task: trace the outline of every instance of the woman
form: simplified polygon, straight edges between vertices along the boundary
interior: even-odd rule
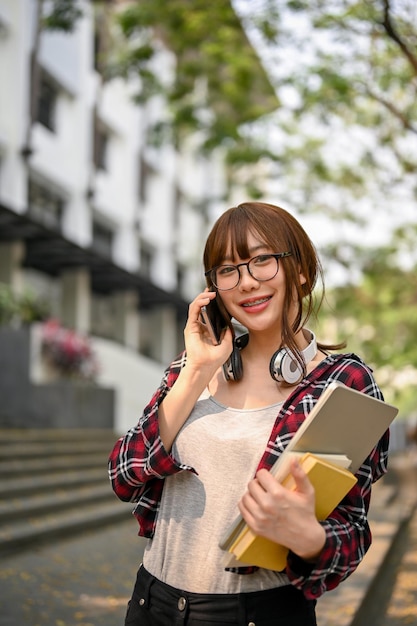
[[[149,539],[124,624],[141,626],[200,625],[310,626],[315,624],[315,600],[324,592],[335,587],[356,568],[371,543],[367,517],[372,484],[386,472],[388,433],[384,436],[357,473],[358,482],[327,520],[319,523],[314,514],[314,489],[297,462],[291,468],[298,490],[287,491],[268,472],[326,387],[335,380],[381,399],[382,395],[369,368],[354,354],[328,354],[342,346],[325,346],[304,326],[314,310],[313,289],[322,270],[313,245],[299,223],[286,210],[264,203],[244,203],[225,212],[217,221],[207,239],[204,255],[207,289],[192,301],[184,334],[186,350],[167,368],[161,384],[146,408],[138,424],[116,443],[110,458],[110,475],[114,490],[120,499],[138,503],[135,512],[140,527],[139,534]],[[225,531],[239,512],[255,532],[290,548],[285,570],[278,572],[255,567],[226,568],[219,543]],[[213,341],[207,327],[201,321],[201,309],[215,299],[226,320],[219,343]],[[237,320],[248,332],[236,340],[231,319]]]

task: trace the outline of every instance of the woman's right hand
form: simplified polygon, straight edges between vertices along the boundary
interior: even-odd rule
[[[233,342],[231,329],[227,328],[222,337],[219,345],[214,345],[200,318],[201,307],[208,304],[216,294],[207,290],[196,297],[190,304],[188,318],[184,332],[185,346],[187,354],[186,364],[182,369],[175,383],[159,406],[159,428],[161,439],[167,451],[171,450],[172,444],[180,429],[193,409],[204,388],[208,386],[216,372],[228,359],[232,351]]]
[[[232,333],[229,327],[224,331],[219,345],[215,345],[205,325],[201,319],[201,308],[209,304],[210,301],[216,297],[216,293],[206,290],[194,298],[189,307],[188,319],[184,331],[185,348],[187,353],[187,365],[205,369],[206,368],[210,369],[213,373],[226,362],[232,352],[233,342]]]

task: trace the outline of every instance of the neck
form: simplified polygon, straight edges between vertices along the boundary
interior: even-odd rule
[[[282,347],[283,347],[282,334],[281,330],[278,332],[274,330],[270,332],[265,332],[249,331],[249,340],[245,350],[248,354],[252,352],[270,354]],[[312,332],[305,328],[299,330],[296,334],[296,343],[300,351],[304,350],[311,342]]]

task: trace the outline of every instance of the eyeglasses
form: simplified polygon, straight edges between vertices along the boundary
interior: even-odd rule
[[[205,272],[205,276],[209,276],[212,283],[218,290],[223,291],[234,289],[239,283],[241,279],[241,273],[240,268],[245,265],[249,273],[254,279],[260,282],[270,280],[275,277],[279,269],[279,259],[290,256],[292,252],[284,252],[272,254],[264,254],[253,257],[248,262],[235,265],[230,264],[217,266]]]

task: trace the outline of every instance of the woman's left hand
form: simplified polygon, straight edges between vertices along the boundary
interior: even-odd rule
[[[269,539],[288,548],[306,561],[313,561],[317,558],[325,544],[325,530],[317,520],[315,514],[315,494],[314,489],[307,476],[297,461],[292,461],[291,472],[296,484],[296,490],[289,490],[282,486],[268,470],[262,469],[257,472],[256,476],[248,485],[248,489],[238,504],[240,512],[245,521],[255,534]]]

